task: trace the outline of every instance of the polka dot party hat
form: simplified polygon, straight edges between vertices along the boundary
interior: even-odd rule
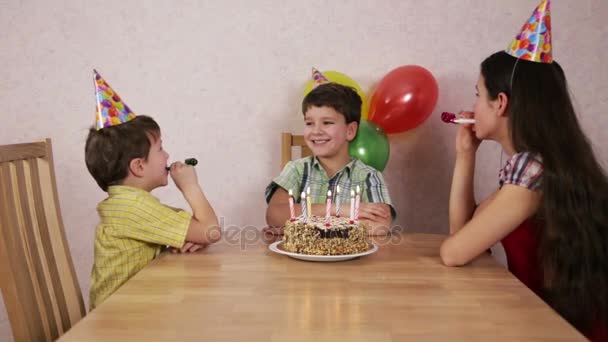
[[[312,70],[312,76],[313,88],[326,83],[330,83],[330,82],[320,71],[313,67]]]
[[[131,120],[136,117],[136,116],[117,94],[101,76],[96,70],[93,70],[94,74],[94,80],[96,100],[96,126],[97,130],[107,127],[118,125]]]
[[[543,63],[552,63],[551,23],[550,10],[550,0],[543,0],[534,11],[531,17],[523,25],[520,32],[512,42],[506,52],[511,55],[520,59]]]

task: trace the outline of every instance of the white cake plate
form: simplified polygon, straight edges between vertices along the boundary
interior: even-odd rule
[[[269,249],[274,252],[280,254],[286,255],[293,258],[306,261],[325,262],[330,262],[343,261],[353,259],[375,253],[378,249],[378,246],[372,243],[369,243],[369,247],[366,251],[359,253],[354,254],[338,255],[315,255],[294,253],[286,251],[281,246],[283,242],[281,239],[281,241],[277,241],[269,245]]]

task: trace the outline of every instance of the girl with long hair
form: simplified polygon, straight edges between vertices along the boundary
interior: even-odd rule
[[[547,52],[535,61],[533,57],[507,51],[494,53],[482,62],[477,85],[477,99],[472,112],[462,112],[461,116],[475,119],[475,124],[460,125],[456,139],[456,157],[449,206],[450,235],[441,246],[440,253],[443,262],[448,266],[464,265],[483,253],[496,243],[501,242],[505,250],[509,270],[581,332],[594,341],[608,341],[608,178],[593,152],[592,146],[579,125],[562,68]],[[509,157],[499,174],[499,189],[479,204],[475,203],[473,184],[476,151],[483,140],[497,141]]]

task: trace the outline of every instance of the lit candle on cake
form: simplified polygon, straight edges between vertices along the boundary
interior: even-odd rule
[[[331,194],[332,196],[331,190],[328,190],[326,204],[326,205],[325,225],[330,228],[331,224]]]
[[[289,189],[289,199],[290,215],[290,219],[292,222],[295,221],[295,211],[294,202],[293,193],[291,189]]]
[[[307,212],[307,216],[312,216],[311,201],[310,191],[310,187],[308,187],[306,191],[306,198]]]
[[[358,220],[359,219],[359,215],[360,197],[360,187],[358,184],[356,188],[355,205],[355,211],[354,220]]]
[[[336,208],[336,217],[340,217],[340,187],[338,184],[336,187],[336,204],[335,202]]]
[[[350,214],[349,219],[350,217],[350,223],[353,224],[354,222],[355,201],[355,193],[352,189],[351,191],[350,206]]]
[[[306,223],[307,219],[306,195],[306,193],[302,191],[300,199],[301,201],[301,209],[304,222]]]

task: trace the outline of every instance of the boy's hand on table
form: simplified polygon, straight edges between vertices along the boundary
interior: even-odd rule
[[[261,239],[267,244],[271,244],[277,241],[282,240],[283,231],[283,227],[264,227],[262,230]]]
[[[198,244],[190,242],[186,242],[182,248],[178,248],[172,247],[170,249],[171,253],[190,253],[195,252],[208,246],[208,244]]]
[[[284,227],[272,227],[268,226],[270,227],[264,227],[262,230],[263,233],[266,234],[274,235],[279,236],[284,234]]]
[[[372,221],[377,221],[380,219],[385,219],[390,217],[391,215],[390,209],[388,205],[384,203],[373,203],[361,202],[359,206],[359,219],[364,219]]]

